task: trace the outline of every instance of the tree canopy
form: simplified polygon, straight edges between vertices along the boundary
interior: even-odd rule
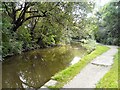
[[[97,14],[98,14],[99,18],[98,17],[99,28],[98,32],[96,34],[96,39],[97,41],[105,44],[120,45],[119,33],[120,29],[119,25],[120,17],[119,18],[120,14],[120,9],[119,5],[120,3],[118,2],[111,2],[113,3],[109,3],[102,8],[100,10]]]
[[[120,44],[118,44],[118,34],[119,26],[118,24],[119,18],[115,18],[119,16],[119,12],[120,12],[118,5],[120,3],[111,3],[106,5],[102,8],[96,13],[93,14],[94,9],[95,7],[95,3],[93,2],[23,2],[19,1],[21,2],[2,2],[2,45],[3,57],[15,54],[20,53],[23,51],[39,48],[43,48],[51,46],[53,46],[61,44],[69,44],[73,41],[77,40],[81,43],[91,43],[91,40],[96,40],[101,43],[120,45]],[[89,14],[92,13],[92,17],[88,17],[88,13]]]

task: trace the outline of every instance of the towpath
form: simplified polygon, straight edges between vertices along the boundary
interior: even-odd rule
[[[98,83],[98,82],[110,69],[114,61],[113,62],[114,58],[113,60],[115,54],[116,54],[118,50],[116,46],[107,46],[110,47],[110,50],[109,50],[96,58],[87,65],[85,66],[87,67],[83,68],[84,69],[69,82],[65,85],[64,85],[63,89],[60,90],[62,90],[66,88],[95,88],[97,83]]]

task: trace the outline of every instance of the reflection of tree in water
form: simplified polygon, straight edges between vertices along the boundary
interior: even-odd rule
[[[12,68],[7,67],[7,69],[3,64],[3,68],[4,72],[3,70],[2,81],[2,87],[5,88],[16,88],[14,87],[18,88],[22,88],[23,86],[22,87],[22,82],[21,82],[18,74],[15,69],[17,69],[15,68],[14,68],[10,67]],[[15,70],[12,70],[10,69],[14,69]],[[5,67],[5,68],[4,69],[4,67]],[[7,77],[7,78],[6,79],[6,77]]]
[[[39,50],[32,51],[21,54],[21,56],[19,56],[8,58],[11,59],[9,63],[4,63],[3,66],[3,87],[7,87],[17,88],[21,87],[22,89],[25,85],[29,87],[39,88],[40,87],[46,82],[50,79],[50,77],[59,71],[67,67],[71,61],[74,57],[74,53],[75,51],[69,47],[58,47],[54,48],[51,48]],[[79,50],[78,51],[79,53]],[[9,83],[6,83],[7,82]]]
[[[43,69],[47,69],[46,65],[41,65],[41,62],[43,61],[40,61],[36,60],[38,61],[33,60],[29,60],[28,63],[30,64],[25,63],[28,65],[26,65],[27,67],[26,68],[22,68],[21,70],[22,74],[23,75],[25,80],[26,80],[26,83],[30,86],[40,87],[38,86],[42,84],[40,83],[47,80],[46,79],[45,77],[49,77],[46,75],[48,75],[46,71]],[[40,65],[42,66],[39,66]]]
[[[39,60],[27,60],[27,62],[23,60],[23,57],[19,57],[17,60],[17,63],[15,64],[9,65],[11,66],[6,66],[5,69],[3,67],[4,72],[2,73],[4,74],[3,81],[4,79],[3,87],[5,84],[5,87],[14,87],[12,88],[17,87],[15,88],[23,86],[22,85],[22,83],[23,83],[29,86],[34,86],[38,85],[36,84],[37,82],[39,86],[40,84],[41,86],[40,81],[44,81],[47,79],[43,78],[48,74],[43,70],[47,67],[44,65],[42,67],[38,65],[44,64]],[[23,80],[26,80],[26,82],[22,81],[20,78],[21,76]],[[44,77],[39,75],[42,75],[43,72],[44,76]],[[20,83],[21,85],[17,84]],[[7,82],[9,83],[4,83]],[[15,67],[17,68],[14,68]],[[15,84],[17,85],[14,85]]]

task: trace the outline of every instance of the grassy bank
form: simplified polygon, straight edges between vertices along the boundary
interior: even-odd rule
[[[114,57],[114,63],[112,67],[108,73],[103,77],[97,85],[96,88],[118,88],[118,56],[120,56],[120,47],[119,49],[119,53],[117,53]],[[119,60],[120,62],[120,59]]]
[[[57,81],[59,82],[55,85],[57,86],[51,86],[48,88],[60,88],[65,84],[72,79],[73,79],[74,75],[75,77],[77,73],[78,74],[82,68],[86,66],[89,62],[95,58],[108,50],[109,48],[105,46],[97,46],[96,49],[97,50],[95,50],[81,59],[81,61],[75,64],[74,65],[69,67],[62,71],[58,73],[54,76],[53,75],[52,79]]]

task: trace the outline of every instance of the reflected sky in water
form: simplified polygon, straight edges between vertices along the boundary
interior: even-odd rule
[[[4,62],[2,64],[2,87],[5,88],[39,88],[43,85],[56,73],[64,69],[70,65],[72,61],[75,57],[82,57],[86,52],[86,50],[84,48],[80,47],[76,49],[76,47],[68,46],[62,46],[60,47],[56,47],[52,48],[42,49],[31,51],[23,53],[20,55],[15,56],[8,58],[6,58]]]

